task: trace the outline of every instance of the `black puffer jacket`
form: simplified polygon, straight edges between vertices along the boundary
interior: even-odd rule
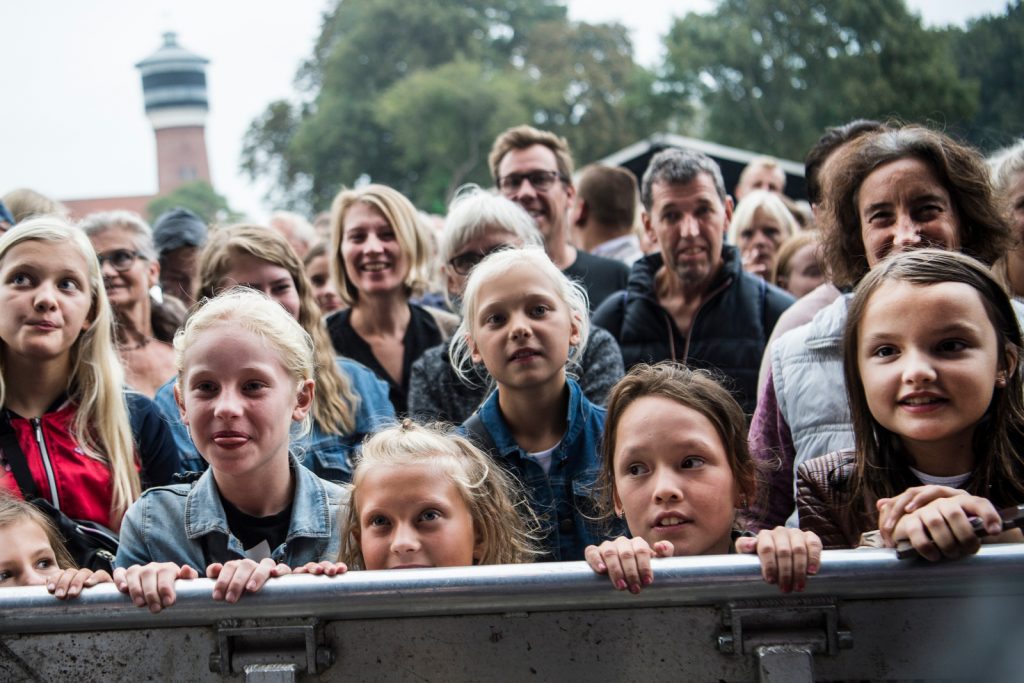
[[[784,291],[755,276],[743,272],[738,251],[732,246],[723,247],[723,267],[711,287],[711,293],[694,316],[689,334],[681,333],[671,316],[658,302],[655,287],[655,275],[663,263],[661,254],[651,254],[634,263],[627,288],[607,298],[593,315],[593,324],[606,328],[619,341],[626,369],[640,362],[652,363],[670,359],[681,361],[691,367],[715,370],[727,379],[726,384],[748,415],[753,412],[756,402],[757,378],[763,352],[772,330],[781,313],[794,302],[794,298]]]

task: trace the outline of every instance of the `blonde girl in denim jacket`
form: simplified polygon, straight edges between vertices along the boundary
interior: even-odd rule
[[[123,523],[114,579],[120,591],[128,593],[136,604],[155,612],[174,603],[174,580],[205,576],[216,579],[212,598],[235,602],[243,593],[258,590],[270,576],[286,573],[289,567],[336,558],[339,548],[338,511],[347,506],[347,493],[339,486],[320,479],[288,453],[292,423],[308,424],[315,394],[313,341],[278,303],[249,289],[237,289],[209,300],[193,315],[174,339],[178,380],[174,393],[182,418],[209,469],[192,483],[150,490],[128,510]]]

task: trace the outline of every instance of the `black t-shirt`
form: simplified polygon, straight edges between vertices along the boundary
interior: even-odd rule
[[[562,271],[566,276],[581,282],[588,294],[590,310],[595,310],[608,296],[617,291],[626,289],[630,271],[629,267],[619,261],[594,255],[581,250],[577,250],[577,257],[574,263]]]
[[[286,541],[292,513],[292,504],[288,505],[285,509],[278,513],[264,517],[253,517],[241,511],[221,495],[221,500],[226,516],[230,532],[241,542],[244,549],[248,551],[266,540],[271,552]]]
[[[444,340],[442,333],[430,312],[415,304],[410,304],[410,320],[403,339],[403,360],[402,383],[396,382],[388,373],[373,354],[371,346],[352,328],[350,319],[351,309],[341,310],[327,318],[326,323],[333,347],[337,353],[363,364],[389,385],[389,397],[398,416],[407,414],[407,398],[412,364],[428,349],[441,344]]]

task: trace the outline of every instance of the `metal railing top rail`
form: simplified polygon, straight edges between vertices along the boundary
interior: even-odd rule
[[[962,560],[936,563],[897,560],[893,550],[826,551],[819,574],[809,579],[805,591],[786,595],[762,580],[756,557],[738,555],[673,558],[655,561],[655,582],[638,595],[613,590],[606,576],[597,576],[582,562],[374,572],[354,571],[339,577],[289,576],[271,581],[259,594],[247,595],[233,605],[211,600],[213,582],[206,579],[176,582],[177,604],[156,615],[135,606],[111,584],[95,587],[74,600],[58,601],[41,587],[0,589],[0,633],[53,632],[208,625],[227,619],[317,617],[326,620],[493,613],[710,605],[753,599],[780,599],[826,596],[851,599],[1024,594],[1024,545],[985,546],[979,554]]]

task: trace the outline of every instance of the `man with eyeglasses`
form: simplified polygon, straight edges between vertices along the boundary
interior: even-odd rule
[[[496,139],[489,156],[489,164],[494,180],[502,195],[523,207],[533,219],[543,236],[545,249],[552,261],[568,276],[581,282],[588,294],[591,308],[595,308],[612,293],[626,286],[629,270],[626,264],[580,251],[570,243],[569,214],[575,194],[572,177],[573,162],[566,140],[552,133],[523,125],[506,130]]]

